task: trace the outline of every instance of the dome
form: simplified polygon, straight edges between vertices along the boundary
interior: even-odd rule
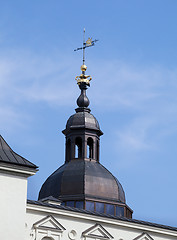
[[[95,117],[90,113],[86,111],[81,111],[77,112],[71,116],[68,120],[66,125],[66,129],[70,130],[68,129],[72,128],[70,129],[77,128],[87,128],[96,130],[100,130],[99,124]]]
[[[52,174],[48,178],[43,185],[40,191],[39,195],[39,199],[42,199],[51,196],[58,198],[62,200],[82,200],[88,198],[99,199],[107,201],[111,201],[125,203],[125,194],[123,189],[121,185],[117,179],[104,167],[100,163],[96,162],[89,161],[77,160],[78,161],[73,160],[63,165],[59,168]]]

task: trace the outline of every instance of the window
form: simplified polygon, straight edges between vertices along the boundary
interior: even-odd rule
[[[42,240],[53,240],[53,238],[49,237],[46,237],[42,238]]]
[[[75,140],[75,158],[81,158],[82,156],[82,141],[81,137],[77,137]]]
[[[66,206],[66,202],[62,202],[61,204],[62,206]]]
[[[66,204],[66,206],[73,207],[74,207],[74,203],[76,202],[72,201],[67,201]]]
[[[116,206],[116,216],[122,217],[123,215],[124,217],[124,208],[119,206]]]
[[[86,208],[85,206],[86,210],[93,211],[94,211],[94,202],[88,201],[86,201]]]
[[[107,204],[106,207],[106,213],[112,215],[114,215],[114,205],[110,204]]]
[[[83,209],[84,207],[83,201],[77,201],[75,202],[76,204],[76,208],[80,208]]]
[[[96,212],[104,213],[104,203],[102,203],[96,202]]]
[[[87,140],[87,158],[93,158],[93,139],[89,137]]]

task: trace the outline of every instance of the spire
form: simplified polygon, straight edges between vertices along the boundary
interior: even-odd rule
[[[85,43],[85,29],[84,27],[83,36],[83,46],[74,50],[74,51],[83,50],[83,63],[81,67],[81,70],[82,72],[80,76],[76,76],[75,80],[76,80],[79,87],[81,91],[81,93],[77,100],[77,104],[79,108],[76,109],[76,112],[82,111],[86,111],[90,112],[90,109],[86,107],[88,107],[90,102],[87,96],[86,95],[86,91],[89,86],[90,88],[90,82],[92,79],[93,78],[89,75],[85,75],[86,69],[87,71],[87,67],[85,64],[85,49],[88,47],[94,46],[95,44],[98,40],[94,39],[96,40],[92,41],[92,38],[88,38],[88,39]]]

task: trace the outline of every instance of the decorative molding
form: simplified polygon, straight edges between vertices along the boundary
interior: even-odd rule
[[[71,240],[75,240],[77,237],[77,232],[75,230],[71,230],[68,234],[68,236]]]
[[[49,215],[50,216],[45,217],[33,224],[33,228],[35,229],[35,238],[36,240],[40,240],[46,237],[50,238],[54,240],[62,239],[61,238],[62,234],[64,230],[66,230],[53,216]]]
[[[155,240],[147,233],[142,233],[142,234],[133,239],[134,240]]]
[[[170,237],[177,237],[177,228],[165,226],[157,224],[151,224],[144,222],[134,220],[130,221],[122,220],[118,220],[111,217],[107,217],[105,218],[104,219],[104,224],[111,224],[114,228],[126,227],[130,229],[130,231],[138,231],[136,230],[143,232],[152,232],[156,234],[162,234],[166,235]],[[72,211],[61,209],[57,206],[55,207],[51,205],[48,206],[43,203],[43,205],[41,204],[37,205],[35,201],[28,201],[27,204],[27,212],[32,213],[35,211],[39,211],[40,214],[44,214],[49,213],[47,214],[61,215],[64,217],[75,218],[76,222],[79,218],[79,221],[85,221],[87,220],[97,222],[100,218],[102,222],[102,220],[101,216],[95,214],[85,214],[87,213],[72,210]]]
[[[89,237],[87,238],[102,239],[102,240],[105,239],[103,240],[113,239],[113,237],[104,227],[99,224],[95,224],[95,225],[86,230],[82,233],[82,236],[86,238]]]

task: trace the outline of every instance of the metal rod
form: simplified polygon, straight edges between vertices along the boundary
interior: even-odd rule
[[[85,63],[85,29],[84,27],[83,36],[83,66]]]

